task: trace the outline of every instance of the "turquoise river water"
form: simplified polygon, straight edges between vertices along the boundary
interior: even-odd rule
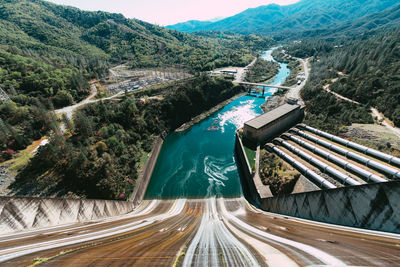
[[[206,119],[183,132],[170,134],[166,139],[161,150],[152,176],[145,195],[145,199],[196,198],[203,198],[215,196],[232,197],[238,197],[242,195],[239,173],[234,154],[235,132],[238,128],[242,127],[244,123],[262,113],[260,106],[277,90],[272,88],[265,93],[266,99],[247,95],[238,98]],[[280,63],[280,69],[272,84],[283,84],[290,72],[286,64]],[[272,49],[262,53],[262,58],[266,60],[273,60],[271,56]]]

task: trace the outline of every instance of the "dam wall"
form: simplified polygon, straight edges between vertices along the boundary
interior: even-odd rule
[[[235,152],[238,163],[242,176],[242,184],[245,190],[246,195],[250,200],[260,206],[260,200],[263,198],[272,197],[272,194],[268,186],[264,186],[261,181],[258,170],[258,164],[256,161],[256,171],[253,173],[246,155],[244,147],[238,132],[236,132],[235,137],[236,138],[235,143]],[[260,155],[260,148],[258,147],[256,153],[258,159]]]
[[[246,194],[245,195],[258,204],[260,203],[258,202],[260,198],[254,196],[258,196],[257,189],[256,189],[254,181],[253,182],[254,175],[251,168],[247,158],[245,152],[242,142],[239,136],[238,132],[236,132],[235,137],[235,153],[239,168],[240,173],[241,171],[242,185]]]
[[[400,233],[400,181],[394,181],[392,182],[369,184],[324,190],[260,199],[260,207],[266,211],[306,219],[322,222],[336,224],[345,226],[397,233]]]
[[[263,185],[257,172],[251,174],[247,161],[243,146],[240,139],[237,134],[236,139],[235,151],[238,163],[243,175],[243,185],[248,193],[246,197],[264,211],[305,219],[344,226],[396,233],[400,234],[400,181],[395,181],[380,183],[372,183],[368,184],[307,192],[273,197],[268,186]]]
[[[247,159],[240,139],[237,135],[235,149],[238,160],[239,167],[244,175],[243,179],[243,185],[246,189],[248,193],[246,197],[264,211],[305,219],[344,226],[396,233],[400,234],[400,181],[394,181],[351,186],[300,193],[273,197],[270,193],[269,187],[262,184],[258,172],[254,173],[250,173],[245,163]]]
[[[134,206],[133,202],[104,200],[92,200],[82,199],[78,200],[72,199],[52,199],[29,197],[0,197],[0,233],[6,233],[65,224],[76,223],[82,223],[99,219],[126,214],[134,210]]]
[[[164,140],[160,137],[159,137],[156,142],[154,147],[150,155],[138,180],[133,193],[131,200],[135,205],[136,206],[142,201],[146,193],[147,188],[154,170],[157,160],[163,144]]]

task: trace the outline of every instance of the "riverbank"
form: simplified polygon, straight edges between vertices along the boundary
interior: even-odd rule
[[[268,112],[276,108],[285,103],[285,95],[280,96],[276,95],[272,96],[271,95],[270,99],[260,106],[264,113]]]
[[[215,106],[209,110],[204,112],[197,116],[193,118],[189,122],[185,123],[175,130],[175,132],[182,132],[188,129],[194,125],[202,121],[223,108],[230,103],[240,97],[246,95],[246,93],[240,93],[236,95],[227,100],[226,100]]]

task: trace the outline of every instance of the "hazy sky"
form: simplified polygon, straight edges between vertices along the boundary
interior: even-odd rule
[[[123,14],[129,18],[137,18],[152,23],[163,25],[168,25],[189,20],[206,20],[222,16],[224,17],[233,15],[242,11],[248,8],[275,3],[282,5],[286,5],[300,1],[298,0],[210,0],[47,0],[54,3],[74,6],[86,10],[99,10]]]

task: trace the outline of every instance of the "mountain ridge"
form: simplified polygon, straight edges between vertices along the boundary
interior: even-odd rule
[[[307,0],[303,0],[290,5],[284,6],[273,4],[248,9],[235,15],[213,23],[206,23],[197,21],[189,23],[185,22],[167,26],[167,28],[189,33],[200,31],[229,31],[241,34],[249,34],[274,35],[284,32],[288,34],[303,31],[330,28],[339,26],[344,23],[348,23],[363,17],[374,13],[383,11],[399,3],[394,0],[369,0],[365,1],[355,0],[346,1],[332,0],[325,1],[319,0],[315,1]]]

